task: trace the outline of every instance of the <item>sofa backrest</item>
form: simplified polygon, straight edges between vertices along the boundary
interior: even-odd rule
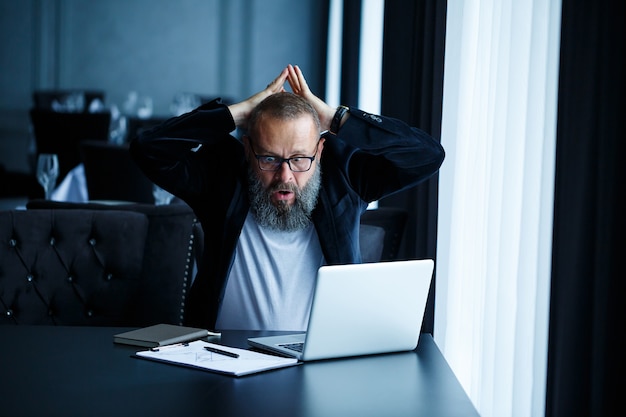
[[[114,326],[142,326],[160,323],[182,324],[185,297],[191,281],[195,254],[193,250],[195,216],[187,206],[161,206],[134,204],[119,206],[112,206],[72,203],[41,202],[30,205],[26,211],[0,211],[0,323]]]

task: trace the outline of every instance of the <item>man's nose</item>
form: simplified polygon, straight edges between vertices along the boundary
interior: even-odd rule
[[[292,178],[292,171],[289,164],[287,160],[284,160],[281,164],[277,171],[275,176],[281,180],[281,181],[286,183],[287,182]]]

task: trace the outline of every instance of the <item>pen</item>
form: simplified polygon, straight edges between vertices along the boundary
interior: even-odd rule
[[[204,349],[211,352],[216,353],[230,357],[235,358],[239,358],[239,354],[223,350],[209,346],[205,346]]]
[[[149,349],[154,352],[157,352],[161,350],[175,347],[184,346],[189,346],[189,344],[187,343],[176,343],[178,344],[174,344],[156,347],[154,348]]]

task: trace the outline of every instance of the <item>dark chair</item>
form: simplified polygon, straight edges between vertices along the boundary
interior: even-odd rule
[[[105,100],[105,92],[98,90],[77,90],[65,89],[59,90],[52,89],[48,90],[37,90],[33,92],[33,104],[35,108],[47,110],[53,110],[53,102],[56,101],[61,103],[65,101],[67,97],[76,94],[82,94],[84,101],[84,105],[83,112],[88,112],[91,104],[94,100],[98,100],[103,104]]]
[[[386,207],[382,207],[374,210],[367,210],[361,217],[361,225],[366,225],[377,226],[381,228],[385,231],[383,247],[380,259],[382,261],[390,261],[397,260],[399,250],[407,220],[408,215],[406,210],[398,208]]]
[[[42,187],[38,182],[35,175],[21,172],[7,171],[4,166],[0,164],[0,198],[22,197],[33,198],[44,198],[44,192]]]
[[[128,151],[128,144],[118,145],[103,141],[97,141],[87,140],[80,143],[81,157],[84,165],[85,177],[88,195],[90,200],[111,200],[144,203],[154,203],[152,192],[153,183],[145,176],[132,159]]]
[[[62,181],[68,172],[81,163],[79,143],[83,140],[91,139],[104,141],[108,140],[111,115],[110,111],[95,113],[67,113],[38,109],[31,109],[30,116],[34,133],[37,151],[37,155],[41,153],[53,153],[58,155],[59,161],[59,171],[58,184]]]
[[[0,211],[0,264],[0,324],[30,324],[104,326],[145,326],[159,323],[182,324],[186,294],[193,278],[195,216],[187,205],[154,206],[145,204],[113,205],[69,203],[40,200],[28,202],[27,210]]]
[[[364,263],[379,262],[382,257],[384,246],[385,231],[382,227],[365,224],[360,224],[360,230],[359,239],[362,261]]]

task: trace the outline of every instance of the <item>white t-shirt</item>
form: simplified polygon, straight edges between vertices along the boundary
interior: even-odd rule
[[[325,262],[315,228],[312,224],[304,230],[295,232],[284,232],[271,230],[258,225],[253,216],[249,213],[244,224],[236,249],[234,261],[226,286],[223,301],[221,305],[216,324],[217,329],[244,330],[283,330],[306,331],[312,298],[318,268]]]

